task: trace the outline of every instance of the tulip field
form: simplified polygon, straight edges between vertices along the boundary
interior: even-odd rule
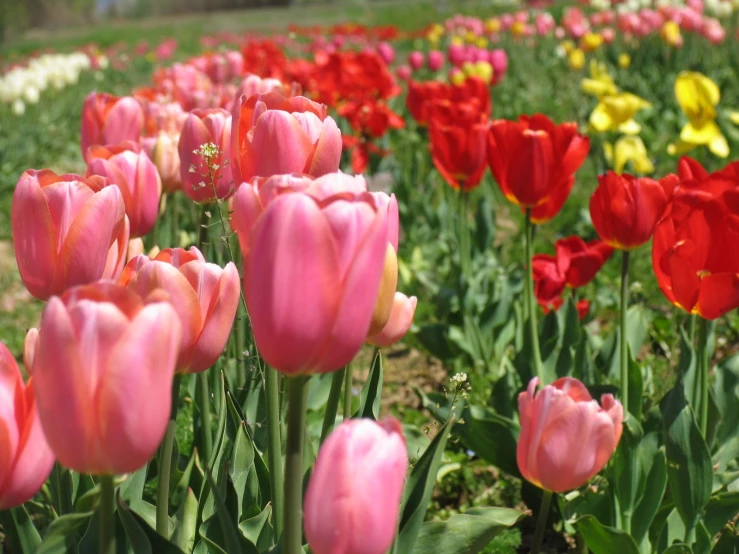
[[[0,47],[0,553],[198,554],[542,554],[736,554],[739,550],[739,4],[733,0],[448,1],[289,8],[106,26],[34,42],[33,36]]]

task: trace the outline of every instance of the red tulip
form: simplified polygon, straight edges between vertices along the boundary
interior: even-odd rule
[[[332,118],[328,116],[326,107],[303,97],[286,98],[276,91],[247,98],[243,96],[236,101],[233,108],[233,133],[231,137],[231,163],[235,179],[239,182],[247,181],[255,176],[269,177],[277,174],[304,173],[317,177],[338,170],[341,154],[341,133]]]
[[[432,104],[429,113],[429,136],[431,147],[431,153],[434,165],[452,188],[468,191],[478,187],[486,169],[486,150],[485,137],[488,129],[487,116],[481,112],[477,102],[453,103],[449,101],[439,101]]]
[[[6,510],[22,504],[30,499],[43,485],[50,473],[54,462],[54,456],[48,445],[38,416],[35,390],[32,376],[25,385],[21,373],[12,354],[4,344],[0,342],[0,510]]]
[[[599,177],[599,184],[590,200],[590,212],[593,224],[601,239],[612,247],[623,250],[631,250],[644,244],[650,240],[658,223],[665,211],[670,196],[678,178],[672,175],[658,181],[647,178],[638,178],[625,174],[619,175],[611,171]]]
[[[50,446],[60,463],[78,472],[96,475],[130,473],[142,467],[155,453],[164,435],[170,414],[172,385],[180,338],[180,323],[170,303],[161,300],[161,292],[144,301],[133,291],[112,283],[98,283],[68,290],[63,296],[50,299],[43,313],[33,363],[33,376],[40,420]]]
[[[379,423],[368,419],[348,420],[335,429],[320,448],[307,489],[303,508],[305,533],[312,552],[318,554],[385,554],[390,547],[397,530],[399,511],[408,464],[408,458],[401,424],[392,418]]]
[[[601,406],[593,399],[584,385],[576,379],[564,377],[545,387],[537,393],[538,377],[530,381],[527,391],[519,394],[518,401],[521,429],[517,450],[517,460],[519,469],[524,478],[539,487],[555,492],[565,492],[583,485],[604,467],[617,447],[622,433],[623,406],[609,394],[601,395]]]
[[[574,174],[584,161],[589,149],[589,139],[579,134],[575,122],[556,125],[544,115],[537,114],[533,116],[521,116],[518,121],[494,120],[490,126],[488,137],[488,160],[495,179],[508,200],[526,209],[532,209],[532,221],[542,223],[554,217],[562,207],[572,187]]]
[[[557,263],[560,273],[566,277],[566,283],[573,288],[578,288],[584,286],[594,279],[596,274],[613,253],[614,249],[610,246],[600,241],[592,241],[588,243],[578,236],[573,236],[568,238],[558,240],[555,244]]]
[[[177,365],[177,373],[195,373],[204,371],[211,367],[222,353],[230,334],[240,297],[240,285],[238,272],[233,263],[228,263],[225,268],[206,262],[201,252],[195,246],[187,250],[180,248],[162,250],[151,258],[142,254],[132,258],[123,271],[118,282],[137,292],[140,296],[145,297],[159,288],[167,292],[180,320],[182,332],[182,338]]]
[[[117,97],[109,94],[93,92],[86,97],[82,110],[80,146],[84,157],[89,147],[97,144],[104,145],[121,143],[127,140],[138,141],[144,127],[144,116],[143,111],[138,101],[131,97]]]
[[[70,174],[59,176],[49,170],[28,170],[23,174],[15,189],[11,211],[13,239],[20,276],[29,292],[42,301],[75,285],[91,283],[102,278],[116,278],[124,267],[129,234],[129,224],[121,191],[118,187],[106,186],[103,178],[96,177],[88,179]]]
[[[153,228],[157,218],[162,190],[162,183],[156,166],[135,142],[111,147],[94,146],[88,149],[87,156],[88,163],[87,176],[98,175],[105,177],[119,188],[122,194],[128,218],[130,222],[130,235],[135,238],[147,235]]]
[[[195,202],[207,203],[228,198],[235,190],[231,164],[229,163],[231,139],[232,119],[229,113],[223,109],[193,110],[188,116],[179,139],[178,150],[180,162],[180,173],[183,192]]]

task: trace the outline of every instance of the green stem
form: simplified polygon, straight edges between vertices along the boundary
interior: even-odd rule
[[[706,438],[708,418],[708,369],[709,364],[708,353],[708,320],[701,317],[698,323],[698,333],[697,356],[698,370],[700,393],[699,422],[699,427],[704,438]]]
[[[552,500],[553,492],[548,490],[544,490],[541,502],[535,530],[533,545],[531,550],[531,554],[539,554],[541,547]]]
[[[201,425],[201,441],[203,450],[201,459],[208,463],[210,459],[213,448],[213,441],[211,429],[210,398],[210,390],[207,370],[197,374],[197,378],[199,382],[197,387],[198,395],[198,404],[200,409]]]
[[[688,334],[691,345],[695,345],[696,327],[696,321],[697,317],[696,314],[688,314]]]
[[[465,287],[470,271],[470,257],[469,230],[467,222],[469,193],[460,188],[459,219],[460,275],[460,289],[463,295]],[[463,303],[463,299],[460,295],[460,307]]]
[[[99,509],[99,520],[100,524],[99,531],[99,554],[116,554],[114,510],[115,509],[114,498],[114,483],[112,475],[102,475],[99,480],[100,489],[101,491]]]
[[[343,417],[344,422],[350,418],[351,418],[352,402],[352,392],[353,372],[351,366],[347,364],[344,374],[344,394]]]
[[[58,462],[55,461],[51,475],[51,490],[53,506],[58,516],[64,515],[64,508],[62,500],[63,496],[62,487],[63,469]]]
[[[285,554],[298,554],[302,548],[302,517],[303,465],[303,447],[306,425],[307,378],[300,376],[288,378],[287,384],[288,406],[285,475],[285,498],[283,543],[281,551]]]
[[[533,273],[532,263],[533,255],[533,244],[534,226],[531,221],[531,209],[527,207],[525,217],[525,262],[527,266],[525,270],[525,293],[528,297],[528,312],[527,316],[529,340],[533,359],[535,376],[543,381],[543,369],[540,351],[537,322],[536,318],[537,304],[534,292]]]
[[[279,539],[284,527],[284,489],[282,459],[282,446],[280,430],[279,376],[273,367],[265,366],[265,390],[267,414],[268,447],[268,458],[272,489],[273,512],[275,516],[275,534]]]
[[[626,330],[627,326],[628,288],[629,251],[624,250],[622,256],[620,308],[620,380],[622,404],[628,413],[630,407],[629,400],[629,358],[627,336]]]
[[[179,399],[179,393],[182,376],[179,374],[175,374],[172,386],[171,397],[172,404],[168,423],[164,439],[160,449],[159,466],[159,472],[157,483],[156,526],[157,533],[168,539],[169,492],[171,468],[176,430],[176,422]]]
[[[209,218],[208,205],[204,204],[201,206],[201,210],[199,222],[198,249],[202,251],[204,247],[208,242],[209,222]]]
[[[346,374],[348,365],[342,369],[334,372],[332,375],[332,380],[323,420],[320,441],[321,445],[332,430],[335,423],[342,388],[342,384]]]

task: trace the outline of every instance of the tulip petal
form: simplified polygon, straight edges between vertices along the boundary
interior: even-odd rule
[[[138,141],[143,129],[144,119],[143,111],[138,101],[131,97],[124,97],[119,99],[107,113],[105,117],[105,122],[102,129],[102,136],[105,144],[118,144],[127,140]]]
[[[21,375],[14,358],[6,346],[0,342],[0,503],[3,499],[5,487],[9,486],[7,482],[20,439],[20,433],[16,416],[19,386],[22,386]]]
[[[414,296],[409,298],[402,293],[396,291],[391,314],[387,323],[380,332],[368,338],[368,342],[378,347],[389,346],[397,342],[403,338],[412,325],[418,298]]]
[[[339,169],[342,149],[341,132],[333,119],[329,116],[323,121],[321,131],[315,146],[315,150],[309,162],[305,172],[316,177],[335,172]]]
[[[713,320],[739,307],[739,274],[735,273],[720,273],[705,276],[701,281],[699,294],[696,307],[699,314],[706,319]]]
[[[243,258],[246,258],[249,253],[249,246],[252,231],[257,221],[263,210],[262,205],[253,186],[248,183],[244,183],[237,190],[233,198],[233,213],[231,223],[233,228],[237,234]]]
[[[308,162],[313,154],[314,145],[296,118],[289,113],[279,110],[268,110],[260,116],[254,128],[251,143],[251,147],[254,157],[254,169],[255,175],[268,176],[298,172],[304,172]]]

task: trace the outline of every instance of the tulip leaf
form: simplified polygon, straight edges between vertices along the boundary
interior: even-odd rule
[[[631,533],[635,540],[639,543],[645,538],[662,502],[667,484],[667,465],[665,453],[662,449],[657,449],[656,441],[652,442],[653,434],[644,438],[637,449],[638,463],[640,474],[640,498],[634,510]],[[655,449],[650,448],[650,443]]]
[[[712,497],[707,504],[703,521],[710,536],[714,536],[731,520],[739,513],[739,491],[720,493]]]
[[[630,535],[618,529],[601,524],[593,515],[585,515],[575,522],[578,530],[581,534],[589,549],[595,554],[639,554],[639,550],[635,541]]]
[[[694,554],[690,546],[684,543],[674,543],[662,552],[662,554]]]
[[[241,522],[238,526],[242,536],[252,545],[255,547],[255,552],[263,552],[272,546],[272,539],[273,531],[269,521],[272,511],[272,506],[268,505],[261,513],[256,516]]]
[[[174,533],[171,538],[171,542],[184,552],[188,553],[192,552],[197,533],[197,525],[198,503],[192,489],[187,489],[186,495],[183,501],[180,505],[175,517],[176,521],[176,527]]]
[[[214,500],[214,515],[202,524],[199,531],[201,538],[208,542],[210,546],[227,553],[243,552],[245,548],[249,548],[240,539],[240,535],[236,526],[226,505],[225,498],[211,471],[206,468],[205,473],[210,486],[210,492]]]
[[[83,513],[73,513],[62,516],[52,521],[45,533],[41,544],[36,552],[38,554],[65,554],[71,552],[76,552],[81,536],[80,534],[90,522],[94,512],[85,512]]]
[[[739,535],[734,528],[727,526],[721,534],[718,540],[712,550],[712,554],[739,554]]]
[[[708,448],[696,424],[693,413],[684,396],[682,382],[678,382],[665,398],[662,406],[666,453],[668,464],[667,469],[668,481],[675,505],[687,529],[692,529],[696,526],[711,495],[712,483],[712,465]]]
[[[450,420],[441,428],[419,460],[415,464],[405,485],[404,496],[397,542],[397,554],[411,554],[414,545],[423,523],[431,498],[435,484],[438,471],[453,422]]]
[[[12,552],[20,554],[35,554],[41,542],[41,537],[25,509],[22,505],[8,510],[0,510],[0,519],[6,539],[7,544]]]
[[[162,554],[183,554],[182,550],[160,535],[144,520],[129,508],[122,500],[119,493],[117,499],[118,508],[117,513],[126,535],[133,550],[136,554],[147,554],[151,553]]]
[[[697,379],[697,371],[696,354],[692,342],[686,334],[684,329],[680,327],[680,355],[678,363],[678,372],[682,377],[684,385],[684,391],[687,391],[687,399],[694,412],[698,409],[700,400],[700,390]]]
[[[444,522],[427,522],[422,525],[411,554],[426,554],[432,552],[442,552],[446,554],[476,554],[484,549],[497,534],[515,524],[524,516],[524,512],[512,509],[492,507],[493,508],[473,508],[462,514],[456,514]]]
[[[368,418],[375,420],[379,419],[380,411],[380,405],[384,374],[384,369],[382,355],[380,349],[376,348],[374,353],[372,365],[367,380],[360,393],[360,404],[358,410],[353,417]]]
[[[739,353],[725,360],[719,365],[719,369],[716,373],[716,379],[714,389],[714,394],[716,405],[721,416],[719,426],[717,430],[716,439],[719,444],[723,444],[732,437],[739,437]]]

